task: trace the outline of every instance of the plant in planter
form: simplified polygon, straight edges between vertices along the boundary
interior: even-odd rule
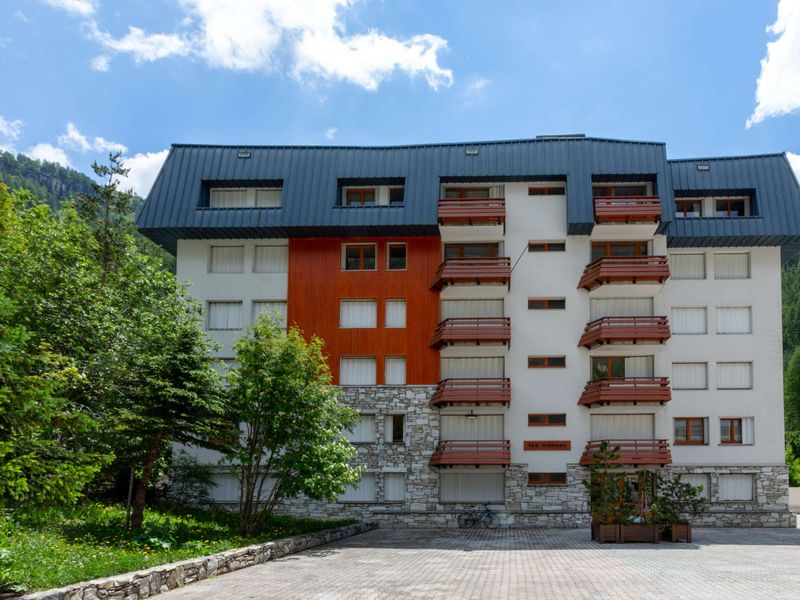
[[[692,485],[682,480],[680,475],[676,474],[671,478],[665,478],[659,474],[657,482],[657,496],[651,507],[654,521],[658,524],[664,538],[673,542],[682,541],[691,542],[692,538],[691,524],[689,518],[696,517],[707,509],[707,499],[702,497],[702,487]]]
[[[626,478],[626,483],[629,490],[628,511],[631,516],[620,522],[620,542],[656,543],[658,539],[658,529],[653,520],[652,507],[655,497],[657,478],[657,474],[648,470],[641,470],[636,473],[634,478]],[[636,485],[634,490],[634,480]]]

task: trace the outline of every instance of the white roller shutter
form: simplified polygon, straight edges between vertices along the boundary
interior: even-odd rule
[[[440,487],[440,500],[444,502],[502,502],[504,498],[504,473],[473,473],[455,472],[453,473],[440,473],[439,477]]]
[[[717,334],[746,334],[751,333],[752,329],[751,314],[751,307],[717,307]]]
[[[209,272],[214,273],[243,273],[244,269],[244,246],[212,246],[210,250],[210,259]]]
[[[505,440],[504,430],[503,415],[482,415],[470,418],[464,415],[442,415],[441,420],[441,427],[440,440]]]
[[[376,435],[375,424],[375,415],[359,415],[359,422],[355,424],[351,430],[344,430],[343,434],[350,442],[359,443],[374,443]]]
[[[503,299],[497,300],[445,300],[441,301],[441,306],[442,320],[450,318],[468,318],[491,317],[504,317],[504,312]]]
[[[746,279],[750,277],[750,257],[749,253],[719,253],[714,255],[715,261],[715,279]]]
[[[281,189],[257,189],[255,192],[255,206],[261,208],[276,208],[281,206]]]
[[[360,481],[354,487],[348,486],[343,494],[339,498],[339,502],[368,502],[376,500],[375,473],[362,473]]]
[[[352,301],[342,300],[340,304],[340,328],[375,328],[377,325],[377,306],[376,301],[372,300],[364,301]]]
[[[213,189],[210,191],[209,204],[210,208],[241,208],[253,205],[249,198],[248,189]]]
[[[385,328],[406,328],[406,300],[387,300],[385,307]]]
[[[386,357],[384,361],[385,363],[385,378],[384,385],[405,385],[406,381],[406,361],[405,357]]]
[[[719,500],[724,501],[751,501],[753,498],[753,484],[754,482],[752,474],[721,474],[719,477]]]
[[[386,501],[405,501],[406,492],[405,473],[384,473],[384,497]]]
[[[590,436],[592,440],[615,439],[654,439],[654,414],[616,414],[614,415],[590,415]]]
[[[227,302],[213,301],[208,303],[207,326],[208,330],[237,330],[242,328],[242,301]]]
[[[672,377],[671,381],[673,389],[680,390],[703,389],[707,389],[707,363],[673,363],[672,368]]]
[[[504,377],[504,357],[470,357],[466,358],[441,358],[441,375],[442,379],[455,378],[499,378]]]
[[[367,386],[376,384],[376,360],[374,357],[356,358],[357,357],[349,358],[344,357],[340,359],[340,385],[345,386],[351,385],[354,386],[360,385]]]
[[[288,246],[284,245],[261,245],[255,246],[254,263],[254,272],[259,273],[284,273],[288,272]]]
[[[673,254],[669,256],[670,271],[672,279],[679,280],[701,280],[706,278],[705,254]]]
[[[732,363],[717,363],[717,389],[748,389],[752,388],[752,363],[746,362]]]
[[[673,307],[671,313],[671,330],[673,334],[705,334],[707,331],[707,311],[705,307],[701,307],[683,308]]]
[[[709,475],[707,474],[681,474],[681,480],[695,487],[702,487],[703,489],[701,496],[707,499],[710,497],[709,490],[710,490]]]
[[[284,329],[286,328],[287,304],[285,301],[253,301],[253,322],[262,314],[266,312],[266,313],[277,317],[280,326]]]
[[[637,356],[635,357],[627,357],[624,359],[625,377],[654,377],[653,356]]]
[[[604,317],[614,317],[653,316],[653,298],[608,298],[606,299],[591,299],[591,320],[598,319]]]

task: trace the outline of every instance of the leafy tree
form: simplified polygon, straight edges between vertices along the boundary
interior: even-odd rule
[[[784,409],[786,428],[789,431],[793,431],[800,430],[800,345],[792,351],[785,369],[784,380]]]
[[[800,343],[800,262],[795,261],[782,268],[782,295],[783,341],[784,354],[787,359]]]
[[[352,427],[358,420],[358,412],[339,403],[337,389],[331,385],[331,377],[323,352],[323,342],[314,336],[308,343],[297,328],[291,328],[284,337],[276,317],[262,314],[246,337],[241,338],[235,345],[237,365],[229,374],[229,399],[235,422],[242,423],[238,443],[227,453],[240,484],[239,506],[242,532],[250,535],[256,528],[261,511],[272,511],[281,500],[303,494],[312,499],[333,501],[347,486],[357,484],[361,471],[348,465],[356,451],[342,433],[343,429]]]

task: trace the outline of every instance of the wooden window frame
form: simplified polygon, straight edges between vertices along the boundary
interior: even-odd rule
[[[566,300],[563,296],[558,298],[528,298],[528,310],[566,310]],[[542,306],[534,306],[533,303],[542,303]],[[559,305],[553,306],[554,303]]]
[[[744,445],[743,440],[743,417],[720,417],[719,421],[720,423],[720,445],[724,445],[739,446]],[[727,422],[730,439],[729,441],[724,441],[722,437],[723,425]],[[740,436],[739,440],[735,440],[735,422],[739,420],[739,428]]]
[[[408,268],[408,244],[405,242],[388,242],[386,245],[386,271],[406,271]],[[405,249],[404,264],[403,268],[395,268],[391,267],[391,258],[390,256],[392,247],[402,247]]]
[[[600,241],[600,242],[591,242],[591,257],[594,259],[596,248],[603,248],[603,255],[600,257],[607,257],[618,256],[622,257],[635,256],[648,256],[649,250],[647,241]],[[633,247],[635,254],[629,255],[615,255],[610,252],[616,247]]]
[[[645,197],[649,195],[648,190],[648,184],[639,182],[635,183],[621,183],[601,184],[592,184],[592,197]],[[621,194],[617,195],[615,191],[618,188],[630,188],[633,187],[638,187],[642,193],[636,194]],[[595,193],[595,190],[604,190],[604,193],[600,194]]]
[[[342,207],[347,208],[352,208],[373,207],[378,206],[378,187],[344,187],[343,192]],[[357,203],[350,203],[349,196],[352,192],[359,196],[359,199]],[[371,191],[373,195],[373,200],[371,204],[367,203],[366,198],[367,192]]]
[[[673,420],[673,441],[674,445],[684,445],[695,446],[708,445],[708,442],[705,438],[705,433],[706,427],[705,425],[706,417],[675,417]],[[692,440],[690,435],[692,422],[699,422],[701,423],[703,430],[703,439],[696,441]],[[678,421],[683,421],[685,423],[686,439],[679,439],[675,434],[675,426]]]
[[[624,370],[624,360],[627,356],[590,356],[590,379],[594,381],[594,364],[597,362],[605,362],[607,375],[606,378],[616,377],[613,375],[612,362],[614,360],[623,360],[623,372]],[[623,373],[622,377],[626,376]]]
[[[543,368],[566,368],[566,356],[555,355],[553,356],[548,355],[546,356],[537,355],[535,356],[528,356],[528,369]],[[531,363],[535,360],[542,360],[544,364],[536,365]],[[561,362],[561,365],[556,363]]]
[[[485,187],[480,186],[472,187],[468,186],[466,187],[450,186],[448,185],[444,187],[443,195],[445,199],[460,200],[469,199],[465,196],[467,191],[480,190],[485,190],[485,194],[482,198],[489,199],[491,194],[491,186]],[[447,192],[454,192],[458,192],[458,197],[449,197]]]
[[[342,246],[341,270],[349,272],[374,272],[378,270],[378,251],[376,243],[343,243]],[[359,262],[360,268],[356,269],[347,269],[347,252],[348,248],[360,248],[365,249],[368,247],[373,247],[375,254],[374,259],[375,265],[372,269],[364,268],[364,264],[366,259],[364,251],[361,251],[359,257]]]
[[[550,242],[528,242],[528,252],[534,252],[538,253],[545,252],[566,252],[566,241],[552,241]]]
[[[387,439],[388,443],[393,444],[405,444],[405,414],[393,414],[389,416],[391,416],[392,424],[391,439]],[[400,436],[398,440],[395,435],[396,431],[396,424],[399,420],[400,424]],[[387,438],[390,436],[386,436]]]
[[[684,198],[675,200],[676,214],[676,218],[688,219],[703,218],[703,214],[704,202],[702,198],[699,199],[695,198]],[[685,206],[691,204],[699,204],[700,205],[699,216],[687,216],[687,212],[695,212],[693,211],[687,211]]]
[[[444,258],[470,258],[465,255],[465,249],[471,247],[485,247],[491,251],[484,258],[495,258],[500,256],[500,242],[458,242],[456,243],[445,243],[442,249]],[[453,249],[455,248],[459,249],[459,254],[456,256],[447,256],[448,249]]]
[[[528,472],[528,486],[567,486],[567,472]],[[534,480],[538,476],[542,476],[541,480]]]
[[[528,186],[528,196],[539,196],[562,195],[566,195],[566,185],[549,185],[547,186]]]
[[[567,422],[566,413],[530,413],[528,416],[528,427],[566,427]],[[563,417],[563,422],[553,422],[552,417]],[[538,417],[544,418],[544,422],[537,423],[532,420]]]
[[[403,206],[405,203],[405,186],[390,186],[388,190],[388,206]],[[402,192],[402,200],[399,202],[392,202],[392,193],[398,191]]]
[[[744,218],[750,215],[747,214],[752,212],[749,209],[749,198],[714,198],[714,216],[718,218]],[[731,215],[731,205],[742,203],[743,215]],[[725,209],[726,215],[718,215],[720,203],[728,207]]]

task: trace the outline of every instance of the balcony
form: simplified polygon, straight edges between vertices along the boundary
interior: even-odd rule
[[[486,344],[510,344],[511,335],[510,318],[504,317],[482,317],[478,318],[449,318],[439,323],[429,345],[436,348],[456,344],[473,344],[477,345]]]
[[[599,224],[622,223],[658,223],[661,218],[661,211],[660,198],[656,196],[594,196],[595,223]]]
[[[479,405],[499,405],[508,406],[510,402],[511,392],[510,378],[454,378],[441,381],[431,399],[431,405],[435,407],[470,404]]]
[[[587,383],[577,404],[591,408],[595,405],[605,405],[625,403],[657,403],[662,405],[671,400],[671,391],[668,378],[664,377],[659,378],[653,377],[621,377],[591,380]]]
[[[463,284],[486,285],[503,285],[510,286],[511,270],[510,257],[482,257],[480,258],[447,258],[438,268],[431,288],[438,291],[449,285]]]
[[[589,349],[606,344],[662,344],[670,338],[669,322],[667,316],[641,316],[639,317],[603,317],[588,323],[580,339],[579,346]]]
[[[607,463],[613,465],[627,466],[664,465],[671,464],[672,460],[668,440],[664,439],[608,439],[608,440],[588,442],[579,462],[580,466],[590,466],[594,464],[594,457],[601,449],[603,441],[607,442],[609,450],[617,449],[618,458]]]
[[[440,442],[430,458],[429,465],[437,467],[470,466],[493,466],[506,467],[510,465],[511,457],[510,440],[449,440]]]
[[[505,206],[505,199],[501,198],[469,199],[443,199],[439,199],[438,212],[438,221],[440,225],[504,225],[506,213]]]
[[[668,279],[670,274],[667,256],[638,256],[620,257],[608,256],[599,258],[587,265],[580,280],[578,287],[590,291],[602,285],[626,283],[634,284],[641,283],[662,283]]]

